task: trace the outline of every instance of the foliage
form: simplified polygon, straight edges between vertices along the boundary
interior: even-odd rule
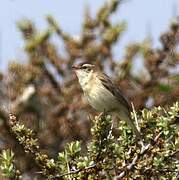
[[[3,175],[8,177],[16,179],[20,179],[22,178],[20,174],[19,170],[16,169],[13,163],[14,153],[10,150],[6,149],[8,150],[3,150],[0,157],[0,168],[3,173]]]
[[[13,178],[18,174],[31,179],[40,178],[78,179],[121,178],[147,178],[174,178],[178,176],[178,133],[177,129],[178,119],[179,75],[178,71],[179,57],[178,51],[179,35],[179,23],[177,18],[171,22],[168,30],[160,36],[161,48],[153,48],[151,39],[147,38],[142,42],[130,43],[123,52],[123,60],[114,59],[113,48],[125,31],[127,23],[123,21],[112,23],[112,14],[116,12],[122,1],[112,0],[104,4],[92,18],[88,7],[85,12],[81,33],[77,39],[64,31],[51,15],[47,16],[48,27],[40,32],[33,22],[26,19],[16,23],[24,39],[24,49],[26,53],[26,63],[21,64],[16,61],[9,64],[8,73],[0,73],[0,148],[2,156],[0,166],[1,164],[1,173]],[[80,87],[75,76],[71,70],[71,65],[81,61],[87,61],[100,67],[102,71],[107,72],[134,105],[137,112],[133,112],[133,119],[138,121],[138,125],[143,136],[146,149],[142,149],[135,141],[133,133],[125,123],[121,122],[117,125],[112,125],[114,118],[104,114],[97,116],[93,109],[84,101]],[[53,42],[54,38],[64,45],[60,48]],[[136,71],[136,63],[142,65],[142,69]]]
[[[178,161],[177,157],[179,144],[179,134],[176,126],[176,122],[179,117],[179,102],[176,102],[167,112],[161,107],[154,108],[150,111],[145,109],[142,111],[142,115],[137,117],[139,121],[139,126],[144,137],[145,149],[144,149],[136,143],[134,135],[131,130],[124,122],[120,122],[119,127],[115,127],[120,131],[120,136],[115,138],[112,131],[114,127],[110,116],[103,114],[95,117],[91,130],[92,136],[91,142],[87,145],[87,149],[86,153],[82,152],[81,143],[78,141],[67,144],[63,152],[58,153],[58,158],[56,163],[54,159],[49,159],[45,154],[43,155],[38,152],[38,147],[34,148],[34,139],[31,137],[32,131],[23,126],[19,125],[17,120],[14,116],[10,115],[10,125],[12,130],[16,135],[17,139],[23,146],[26,152],[31,153],[36,162],[41,169],[43,174],[50,179],[56,178],[57,179],[74,179],[72,178],[81,179],[85,178],[88,179],[99,179],[100,177],[112,179],[112,177],[119,178],[125,177],[140,178],[150,177],[157,178],[177,179],[179,170]],[[10,151],[3,151],[2,158],[1,168],[6,175],[10,176],[14,176],[15,170],[12,161],[14,154]],[[22,137],[18,136],[21,134]]]

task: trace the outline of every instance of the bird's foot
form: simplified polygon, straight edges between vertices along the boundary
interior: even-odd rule
[[[109,113],[106,111],[104,111],[100,113],[99,116],[99,117],[103,117],[107,115]]]
[[[104,116],[104,112],[101,112],[99,115],[99,117],[103,117]]]

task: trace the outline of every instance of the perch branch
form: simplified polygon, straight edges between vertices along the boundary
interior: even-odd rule
[[[126,170],[128,171],[132,170],[132,169],[136,164],[140,157],[147,152],[152,145],[150,142],[149,144],[144,147],[146,148],[141,148],[141,149],[140,153],[136,155],[131,163],[125,168],[127,169],[123,171],[117,176],[113,179],[117,180],[125,176],[126,174]],[[158,140],[162,133],[161,131],[155,138],[154,140],[154,144],[156,144]]]
[[[67,172],[62,174],[56,175],[56,178],[58,178],[69,175],[74,174],[76,174],[80,172],[85,172],[91,169],[94,169],[96,166],[96,164],[94,164],[85,168],[79,169],[73,171]]]

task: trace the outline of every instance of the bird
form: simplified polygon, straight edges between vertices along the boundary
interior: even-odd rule
[[[82,89],[84,93],[84,95],[90,105],[96,110],[100,112],[108,112],[114,114],[118,116],[120,120],[124,120],[131,127],[134,132],[138,141],[142,138],[141,137],[140,133],[136,127],[131,117],[132,106],[131,105],[118,86],[104,73],[99,70],[95,65],[86,63],[80,63],[82,64],[74,65],[72,67],[72,71],[73,69],[78,79]]]

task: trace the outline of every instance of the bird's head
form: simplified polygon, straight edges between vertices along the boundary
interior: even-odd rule
[[[95,66],[94,65],[85,63],[84,65],[84,63],[82,64],[72,66],[72,68],[75,72],[78,78],[81,85],[85,84],[86,82],[90,80],[92,76],[95,69]]]

